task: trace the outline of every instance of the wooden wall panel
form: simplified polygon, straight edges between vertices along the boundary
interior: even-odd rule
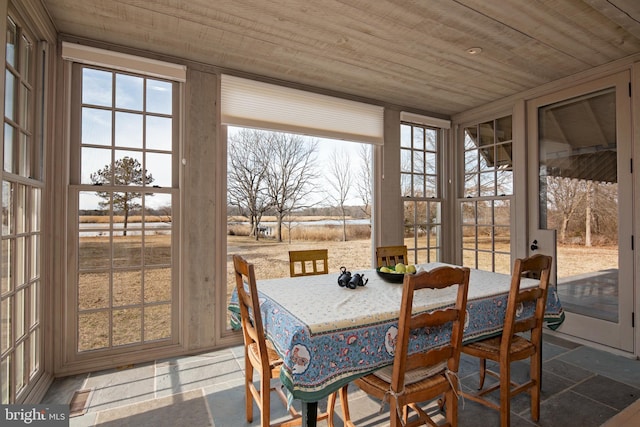
[[[183,269],[183,281],[182,285],[184,301],[183,328],[186,348],[191,349],[204,348],[213,346],[215,338],[215,280],[214,245],[215,233],[214,214],[216,199],[213,189],[216,185],[216,140],[218,135],[216,121],[217,75],[189,69],[187,77],[186,96],[184,156],[186,162],[183,166],[183,199],[182,216],[184,248],[181,252]]]

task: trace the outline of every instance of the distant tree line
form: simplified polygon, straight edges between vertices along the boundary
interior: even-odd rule
[[[290,216],[297,217],[313,216],[322,217],[335,217],[341,215],[341,209],[336,206],[311,206],[290,212]],[[344,207],[347,217],[354,219],[369,219],[371,213],[365,212],[364,205],[350,205]],[[242,211],[235,206],[228,206],[227,211],[227,215],[232,216],[244,216]],[[264,215],[267,216],[276,216],[276,210],[267,210]]]

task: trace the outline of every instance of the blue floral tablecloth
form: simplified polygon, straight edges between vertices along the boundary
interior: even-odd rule
[[[337,285],[338,274],[273,279],[258,281],[260,304],[266,335],[284,361],[280,379],[295,399],[311,402],[319,400],[354,379],[393,362],[393,355],[402,290],[402,284],[388,283],[379,278],[374,270],[366,270],[365,275],[369,280],[366,286],[355,289],[342,288]],[[511,276],[477,270],[471,270],[464,338],[465,343],[501,333]],[[417,293],[414,300],[414,311],[431,310],[453,304],[456,290],[442,291],[424,290]],[[555,329],[565,318],[555,287],[549,287],[545,319],[548,326]],[[446,332],[431,330],[427,333],[417,334],[411,338],[411,345],[415,350],[437,346],[448,337]],[[229,307],[232,314],[232,328],[239,328],[239,308],[237,304],[237,295],[234,291]],[[444,263],[431,263],[419,266],[428,270]],[[533,305],[521,307],[523,311],[533,311]],[[525,279],[521,287],[528,286]]]

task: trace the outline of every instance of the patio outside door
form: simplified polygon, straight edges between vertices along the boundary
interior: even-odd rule
[[[567,315],[560,332],[625,351],[633,352],[633,256],[631,236],[633,223],[629,73],[621,73],[533,100],[528,105],[529,153],[529,185],[531,253],[546,253],[554,255],[556,276],[552,282],[557,284],[559,296]]]

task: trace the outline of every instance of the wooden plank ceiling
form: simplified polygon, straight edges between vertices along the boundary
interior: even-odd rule
[[[329,93],[346,94],[385,105],[396,105],[445,117],[640,52],[640,0],[431,0],[427,1],[381,0],[42,0],[59,32],[65,34],[213,65],[223,70],[264,77],[272,81],[290,83]],[[481,52],[473,55],[466,52],[472,48],[481,48]]]

